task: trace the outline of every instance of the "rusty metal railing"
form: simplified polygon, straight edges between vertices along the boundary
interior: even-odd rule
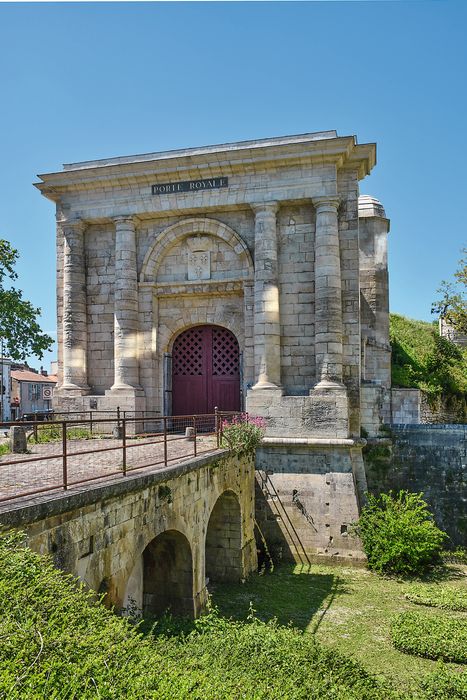
[[[32,421],[0,423],[0,431],[7,433],[11,427],[20,425],[26,429],[28,454],[8,453],[0,456],[0,503],[5,503],[22,497],[38,495],[59,490],[66,491],[73,487],[111,478],[125,477],[137,471],[152,468],[163,468],[173,463],[218,450],[222,445],[222,425],[241,413],[216,410],[213,414],[174,416],[161,416],[155,413],[142,412],[130,417],[119,410],[113,418],[102,418],[96,415],[65,420]]]

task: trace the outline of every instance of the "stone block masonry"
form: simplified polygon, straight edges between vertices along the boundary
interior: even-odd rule
[[[50,554],[58,567],[77,576],[93,590],[106,593],[106,602],[119,608],[130,605],[151,614],[160,614],[169,607],[173,612],[196,616],[204,609],[207,599],[206,581],[241,581],[257,568],[256,547],[254,537],[254,466],[252,460],[238,458],[225,452],[221,452],[161,471],[128,478],[82,490],[76,489],[67,494],[2,508],[0,512],[0,529],[18,528],[26,532],[29,547],[42,554]]]
[[[448,533],[450,540],[446,545],[451,547],[457,545],[465,547],[467,540],[467,427],[462,425],[391,425],[389,438],[371,443],[364,449],[364,459],[369,492],[377,493],[403,489],[415,492],[423,492],[439,527]]]
[[[172,415],[174,405],[185,413],[242,410],[266,418],[268,440],[329,440],[328,452],[340,460],[340,440],[359,440],[363,411],[377,425],[380,408],[378,391],[368,391],[362,400],[362,386],[389,388],[388,300],[386,238],[390,226],[381,203],[370,197],[359,197],[359,181],[372,171],[376,158],[376,144],[358,144],[356,138],[330,131],[64,165],[64,171],[42,175],[37,187],[57,205],[57,283],[59,382],[55,392],[55,407],[60,410],[120,409]],[[203,326],[227,328],[239,343],[230,345],[192,347],[190,355],[174,368],[173,348],[180,333]],[[348,501],[340,488],[333,492],[336,508]],[[189,186],[206,181],[223,183],[222,187]],[[311,447],[308,478],[315,479]],[[347,466],[355,461],[348,445]],[[309,549],[325,549],[321,539]],[[295,448],[290,444],[287,455],[292,460]],[[175,372],[185,372],[181,382]]]

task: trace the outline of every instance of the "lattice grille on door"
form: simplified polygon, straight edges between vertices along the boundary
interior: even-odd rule
[[[213,328],[213,376],[234,376],[239,374],[239,348],[238,343],[235,337],[229,330],[222,328]]]
[[[174,375],[190,376],[203,375],[203,336],[202,331],[198,328],[193,328],[186,331],[179,336],[175,341],[172,355],[173,371]]]

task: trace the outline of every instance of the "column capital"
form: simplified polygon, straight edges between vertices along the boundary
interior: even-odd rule
[[[340,204],[341,198],[337,195],[323,195],[323,196],[312,197],[312,202],[315,208],[318,213],[325,212],[336,212]]]
[[[131,214],[127,215],[122,215],[114,216],[113,218],[113,222],[114,222],[116,226],[120,224],[124,224],[122,225],[128,224],[133,225],[131,226],[136,227],[137,221],[138,221],[136,216]]]
[[[81,219],[60,219],[62,220],[57,220],[57,224],[64,229],[76,231],[78,233],[84,232],[87,227],[87,222]]]
[[[276,214],[279,208],[279,202],[275,201],[267,201],[269,202],[254,203],[250,203],[250,206],[255,214],[256,215],[263,213],[273,215],[271,214]]]

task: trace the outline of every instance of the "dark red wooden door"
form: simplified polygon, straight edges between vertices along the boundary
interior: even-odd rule
[[[216,406],[221,410],[230,411],[240,410],[240,367],[238,342],[234,335],[226,329],[218,326],[198,326],[187,330],[179,335],[174,343],[172,357],[172,415],[191,415],[207,413],[213,413]]]

